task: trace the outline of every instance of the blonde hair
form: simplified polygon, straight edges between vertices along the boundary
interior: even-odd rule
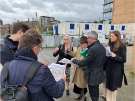
[[[67,34],[65,34],[63,38],[64,40],[65,37],[68,38],[69,43],[68,44],[68,48],[72,48],[73,44],[72,46],[72,42],[71,37]],[[64,43],[63,42],[63,44],[64,44]]]
[[[71,37],[70,36],[66,34],[65,36],[64,34],[63,40],[66,36],[67,39],[68,37],[68,39],[71,44]]]

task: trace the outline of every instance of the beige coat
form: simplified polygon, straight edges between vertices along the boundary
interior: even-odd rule
[[[85,73],[82,69],[78,67],[74,67],[75,69],[74,70],[73,83],[75,84],[80,88],[86,88],[87,86],[86,74]],[[76,59],[80,59],[81,58],[80,54],[80,50],[82,49],[78,48],[75,53],[75,57]]]

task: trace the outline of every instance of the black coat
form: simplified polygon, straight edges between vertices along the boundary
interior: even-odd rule
[[[74,50],[73,49],[73,47],[71,51],[67,52],[65,52],[65,48],[64,44],[60,44],[62,45],[59,45],[58,49],[59,47],[59,52],[58,50],[55,54],[54,52],[53,55],[54,57],[59,56],[57,60],[57,63],[62,64],[58,62],[60,61],[60,60],[64,58],[66,58],[70,60],[70,59],[74,57],[69,53]]]
[[[105,64],[106,70],[106,87],[112,91],[117,90],[118,87],[119,89],[122,85],[123,77],[125,78],[125,83],[127,83],[126,78],[124,72],[124,64],[126,61],[126,47],[125,45],[121,45],[123,46],[119,46],[121,47],[115,52],[116,56],[115,58],[111,57],[107,57],[107,60]],[[112,50],[112,45],[111,48]]]
[[[7,36],[4,40],[4,44],[1,46],[0,51],[0,58],[1,56],[0,61],[3,66],[6,62],[13,60],[15,52],[16,52],[18,46],[18,42],[12,41],[13,40],[9,39],[9,36]]]
[[[78,64],[81,68],[81,66],[85,66],[86,68],[86,70],[88,78],[88,85],[92,85],[93,86],[98,85],[103,82],[105,78],[105,74],[103,68],[105,62],[106,56],[106,52],[104,46],[103,48],[103,44],[102,46],[98,40],[97,42],[96,42],[90,46],[88,48],[88,55],[84,60],[80,61],[77,62],[79,63],[75,63],[74,59],[73,62],[73,63]]]

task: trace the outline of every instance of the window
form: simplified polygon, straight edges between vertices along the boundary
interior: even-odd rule
[[[111,25],[111,30],[114,30],[114,25]]]
[[[104,19],[107,20],[112,19],[112,12],[109,12],[104,14]]]
[[[107,3],[113,2],[112,1],[114,0],[104,0],[105,5]]]
[[[102,30],[102,25],[98,25],[98,30]]]
[[[70,24],[70,30],[74,30],[74,24]]]
[[[58,26],[55,26],[54,28],[55,30],[55,34],[58,35]]]
[[[113,6],[112,2],[111,4],[105,5],[104,8],[104,12],[109,12],[110,11],[111,13]]]
[[[89,30],[89,24],[85,24],[85,30]]]
[[[125,30],[125,26],[122,26],[121,30],[124,31]]]

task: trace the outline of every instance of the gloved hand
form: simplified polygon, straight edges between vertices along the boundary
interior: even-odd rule
[[[73,59],[70,61],[74,64],[79,65],[80,60],[74,59]]]

